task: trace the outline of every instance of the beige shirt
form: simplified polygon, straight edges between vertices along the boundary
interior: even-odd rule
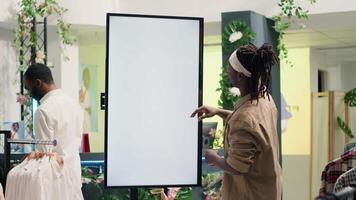
[[[259,98],[258,104],[256,100],[251,102],[249,94],[240,99],[236,104],[234,112],[226,118],[225,141],[225,154],[226,162],[233,168],[241,174],[239,175],[224,174],[223,185],[223,200],[280,200],[281,196],[281,168],[279,162],[279,144],[277,130],[277,110],[272,97]]]

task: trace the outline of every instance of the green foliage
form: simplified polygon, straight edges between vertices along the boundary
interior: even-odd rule
[[[243,45],[249,44],[255,37],[257,33],[252,32],[250,28],[245,22],[236,20],[233,20],[224,27],[224,30],[222,34],[222,47],[225,53],[230,54],[239,47]],[[236,40],[237,41],[230,41],[230,38],[233,33],[235,33],[239,32],[243,35],[242,36],[241,38]]]
[[[278,4],[279,8],[280,7],[283,14],[284,15],[290,18],[293,16],[295,16],[299,18],[300,19],[305,18],[303,19],[307,19],[308,17],[308,10],[304,10],[303,8],[298,5],[297,4],[294,0],[280,0],[280,1]],[[311,1],[309,2],[311,3],[315,3],[315,0]]]
[[[85,188],[89,187],[90,191],[96,191],[95,193],[96,197],[92,197],[95,199],[104,200],[129,200],[130,198],[129,190],[125,189],[105,189],[103,182],[103,174],[101,173],[93,175],[93,173],[88,167],[82,167],[82,177],[85,183],[84,186]],[[138,188],[138,200],[161,200],[161,195],[155,191],[153,191],[157,189],[143,188]],[[185,187],[179,189],[176,193],[175,200],[193,200],[192,193],[192,188]]]
[[[36,0],[21,0],[19,3],[20,9],[17,14],[17,18],[18,26],[15,30],[15,40],[14,38],[15,45],[18,51],[19,52],[29,48],[36,48],[37,42],[37,33],[31,29],[33,28],[36,18],[42,18],[54,15],[57,17],[57,32],[63,44],[68,45],[73,45],[74,39],[70,35],[70,31],[71,25],[67,23],[63,20],[63,15],[67,10],[59,5],[56,0],[47,0],[41,3]],[[23,56],[19,56],[19,62],[25,66],[20,66],[20,71],[24,71],[31,60]]]
[[[109,195],[101,197],[100,196],[99,200],[122,200],[117,197],[113,195]]]
[[[348,125],[338,116],[337,119],[338,126],[340,127],[345,134],[351,138],[354,138],[354,136],[352,132],[352,131]]]
[[[224,131],[222,130],[217,130],[216,132],[211,146],[208,147],[211,149],[222,149],[224,146]]]
[[[129,190],[127,189],[105,189],[103,180],[104,176],[103,173],[95,174],[88,168],[83,166],[82,171],[82,179],[83,179],[85,183],[83,185],[84,190],[83,192],[87,191],[91,192],[90,199],[107,200],[129,200],[130,198]]]
[[[344,98],[344,102],[347,106],[351,107],[355,107],[356,105],[356,88],[354,88],[346,93]],[[345,134],[351,138],[355,138],[354,137],[353,133],[350,127],[338,116],[337,119],[337,123],[339,127]]]
[[[203,177],[202,182],[203,192],[203,199],[221,199],[221,195],[222,181],[223,173],[221,172],[215,172],[213,173],[204,174]]]
[[[274,22],[275,20],[275,25],[274,27],[277,32],[279,32],[278,42],[278,46],[277,47],[280,53],[280,60],[285,62],[287,64],[293,66],[292,62],[288,59],[288,51],[285,44],[283,42],[284,37],[286,33],[286,30],[289,28],[293,21],[294,16],[298,19],[304,20],[304,21],[308,19],[308,10],[304,9],[300,6],[299,6],[295,0],[279,0],[278,5],[281,8],[281,12],[277,15],[273,17]],[[312,4],[316,3],[316,0],[310,0],[311,5]]]
[[[192,200],[193,198],[192,188],[181,188],[177,193],[175,199],[176,200]]]
[[[234,106],[240,97],[235,95],[231,94],[230,90],[231,86],[230,80],[229,80],[227,72],[227,66],[225,67],[221,67],[222,71],[220,74],[220,78],[221,78],[219,82],[220,87],[216,90],[221,92],[220,95],[220,99],[218,100],[218,104],[221,108],[229,110],[234,110]]]
[[[345,104],[346,104],[351,107],[355,107],[356,105],[356,88],[355,88],[351,90],[346,93],[344,99]]]
[[[151,194],[149,189],[144,189],[140,188],[139,190],[138,188],[138,194],[139,198],[137,199],[152,200],[159,200],[161,199],[157,196]]]

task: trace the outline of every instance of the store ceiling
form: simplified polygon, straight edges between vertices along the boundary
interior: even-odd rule
[[[296,26],[292,27],[287,33],[284,40],[288,48],[297,48],[310,47],[318,50],[324,54],[327,60],[331,60],[335,62],[356,62],[356,10],[351,12],[319,14],[310,16],[305,28],[301,29]],[[295,23],[301,25],[301,21]]]

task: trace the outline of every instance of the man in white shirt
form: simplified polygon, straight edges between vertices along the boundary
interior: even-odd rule
[[[79,153],[79,149],[81,144],[83,121],[83,112],[78,102],[72,99],[61,90],[56,88],[50,69],[45,65],[36,63],[28,67],[28,68],[24,75],[24,83],[25,87],[29,92],[32,98],[40,102],[40,104],[35,114],[35,119],[34,124],[36,139],[47,140],[56,140],[58,145],[54,148],[54,152],[61,156],[62,169],[66,184],[71,190],[72,196],[71,200],[82,200],[83,196],[81,190],[81,170]],[[37,151],[47,151],[46,147],[41,145],[37,146]]]

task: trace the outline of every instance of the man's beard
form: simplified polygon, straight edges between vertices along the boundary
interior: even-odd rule
[[[35,87],[34,87],[32,91],[31,97],[36,100],[39,101],[41,100],[44,95]]]

